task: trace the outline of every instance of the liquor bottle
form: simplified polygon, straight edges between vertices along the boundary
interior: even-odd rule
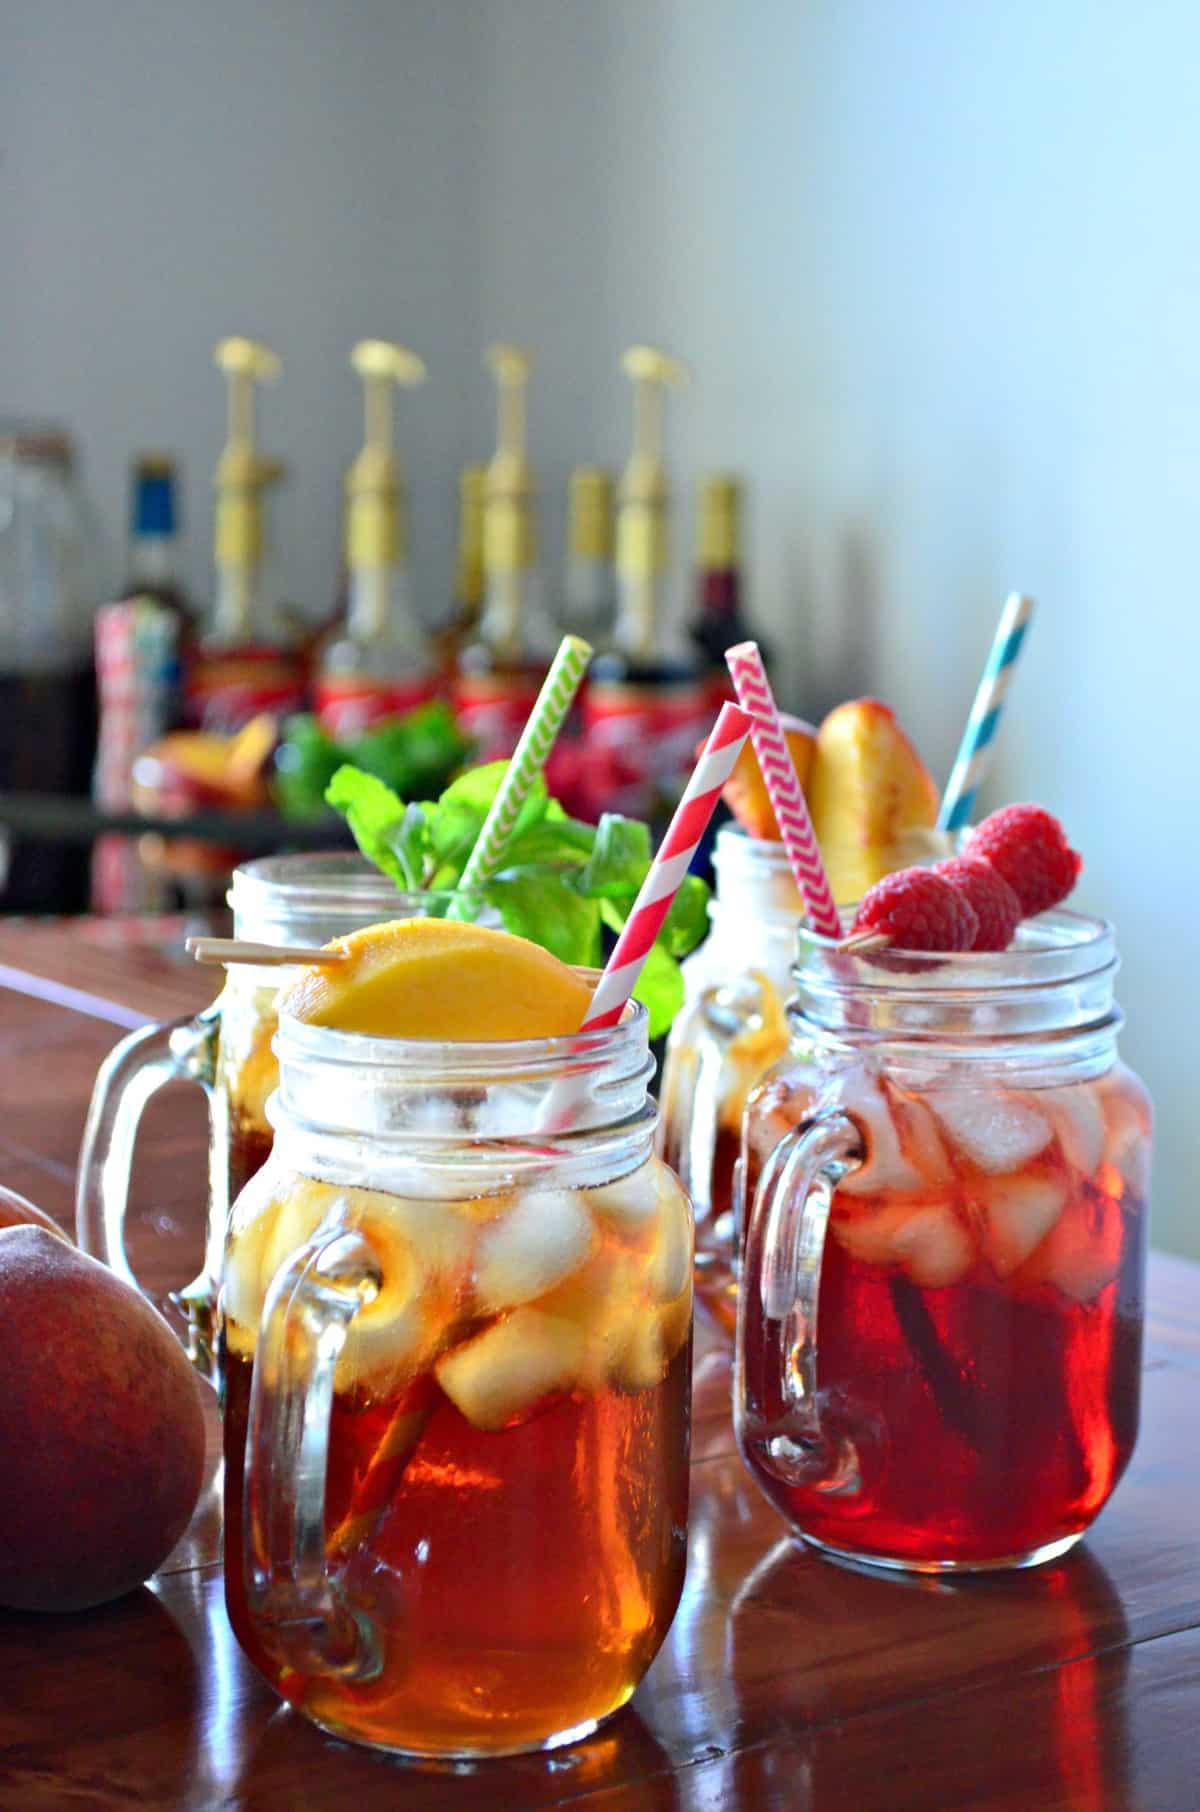
[[[186,688],[186,711],[190,722],[208,729],[230,732],[264,711],[280,716],[302,707],[306,685],[305,663],[297,643],[295,622],[283,608],[273,578],[264,526],[264,492],[284,474],[283,462],[263,456],[257,448],[255,425],[256,384],[276,378],[282,368],[277,356],[266,347],[241,337],[220,341],[214,359],[228,381],[228,431],[215,476],[217,495],[214,531],[215,595],[210,621],[190,659]]]
[[[405,713],[434,696],[435,676],[431,652],[413,606],[408,561],[408,513],[405,479],[393,445],[393,386],[415,386],[425,379],[425,366],[412,352],[388,342],[367,339],[354,347],[350,363],[364,382],[365,444],[346,474],[346,553],[348,600],[345,623],[328,639],[319,656],[314,705],[323,727],[334,737],[355,737],[380,719]]]
[[[684,383],[688,374],[680,363],[652,347],[636,346],[626,353],[621,367],[634,384],[634,443],[619,484],[616,550],[618,608],[611,646],[593,665],[584,705],[585,740],[594,793],[593,809],[615,809],[634,816],[658,818],[680,790],[694,762],[695,747],[712,721],[704,669],[694,652],[685,647],[679,632],[670,544],[670,492],[662,450],[664,387]]]
[[[538,559],[534,474],[526,452],[529,355],[514,346],[492,346],[485,358],[498,384],[498,448],[486,471],[484,487],[484,603],[476,638],[460,655],[455,690],[456,709],[463,731],[474,740],[477,761],[490,761],[511,755],[537,694],[553,649],[553,634],[547,618]]]
[[[135,457],[132,469],[130,532],[128,552],[128,577],[121,590],[121,597],[146,596],[165,606],[179,621],[181,629],[191,620],[191,606],[179,578],[178,524],[175,462],[167,455],[146,453]]]
[[[708,667],[710,695],[715,708],[723,699],[734,697],[724,659],[726,649],[751,638],[754,632],[744,613],[741,578],[741,482],[735,475],[714,473],[701,478],[698,495],[696,588],[694,612],[689,628],[690,638]],[[768,652],[759,637],[760,650]]]
[[[93,508],[82,486],[70,437],[56,427],[0,419],[0,790],[81,797],[87,795],[95,752],[96,692],[92,655],[92,619],[95,600],[111,593]],[[0,898],[5,912],[77,912],[87,908],[87,855],[49,832],[30,835],[0,827]]]
[[[616,610],[615,574],[613,560],[614,534],[613,520],[614,488],[612,474],[601,467],[576,467],[569,479],[568,532],[563,598],[563,629],[581,636],[600,647],[612,645]]]
[[[458,488],[458,526],[452,593],[448,613],[434,633],[438,670],[452,682],[462,650],[474,641],[477,635],[484,597],[484,496],[486,469],[482,464],[468,464],[460,470]]]

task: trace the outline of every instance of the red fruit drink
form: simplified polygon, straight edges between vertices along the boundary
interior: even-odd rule
[[[846,1557],[916,1569],[1004,1567],[1046,1560],[1075,1542],[1109,1498],[1130,1457],[1137,1434],[1151,1107],[1139,1081],[1116,1061],[1112,933],[1095,922],[1056,912],[1028,924],[1010,953],[950,959],[860,959],[817,952],[799,973],[794,1049],[757,1091],[747,1110],[745,1153],[749,1225],[742,1278],[738,1430],[743,1456],[762,1488],[804,1538]]]
[[[714,856],[717,888],[710,910],[713,931],[701,949],[684,962],[687,1002],[670,1029],[661,1092],[660,1153],[686,1184],[696,1213],[696,1293],[706,1309],[731,1339],[737,1325],[734,1184],[746,1098],[788,1048],[786,1009],[802,907],[784,846],[726,827],[718,834]],[[914,833],[894,846],[896,865],[941,852],[934,832]]]

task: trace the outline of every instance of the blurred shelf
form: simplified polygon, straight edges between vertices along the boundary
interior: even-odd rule
[[[86,799],[61,796],[0,792],[0,827],[20,836],[52,843],[88,845],[104,834],[136,836],[151,834],[231,846],[250,853],[271,853],[280,849],[351,847],[351,840],[344,821],[333,814],[313,820],[294,820],[271,810],[238,813],[207,810],[185,818],[149,817],[134,813],[101,812]]]

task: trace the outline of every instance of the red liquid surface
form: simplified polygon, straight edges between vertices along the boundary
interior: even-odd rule
[[[1020,1174],[1021,1179],[1070,1178],[1064,1203],[1053,1229],[1008,1276],[990,1265],[967,1166],[959,1164],[953,1209],[984,1243],[957,1277],[933,1288],[907,1276],[903,1263],[869,1262],[849,1250],[838,1234],[858,1216],[888,1211],[886,1196],[867,1204],[836,1194],[822,1261],[818,1312],[817,1412],[807,1423],[784,1400],[779,1359],[780,1323],[747,1316],[744,1339],[749,1412],[738,1429],[744,1458],[766,1495],[804,1536],[862,1557],[919,1564],[987,1565],[1027,1555],[1087,1529],[1114,1489],[1132,1453],[1138,1427],[1146,1203],[1107,1161],[1084,1178],[1066,1164],[1057,1143]],[[760,1290],[757,1240],[741,1285],[757,1304]],[[749,1200],[763,1155],[750,1148]],[[775,1137],[790,1108],[774,1103]],[[1098,1281],[1091,1291],[1085,1281],[1090,1267]]]
[[[242,1489],[251,1364],[225,1356],[226,1602],[235,1634],[256,1665],[281,1695],[328,1729],[361,1741],[423,1753],[490,1753],[531,1746],[613,1712],[629,1698],[663,1641],[682,1591],[686,1548],[690,1343],[684,1343],[659,1385],[632,1393],[614,1387],[552,1396],[518,1423],[491,1433],[474,1428],[428,1378],[412,1387],[403,1402],[334,1399],[325,1527],[336,1552],[340,1530],[350,1554],[346,1589],[365,1610],[382,1643],[382,1671],[362,1682],[303,1676],[277,1660],[247,1607],[242,1568]],[[387,1441],[397,1417],[417,1409],[424,1417],[414,1442]]]

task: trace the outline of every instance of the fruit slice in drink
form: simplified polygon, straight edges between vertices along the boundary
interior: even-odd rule
[[[590,987],[577,973],[540,947],[502,932],[449,920],[409,919],[371,927],[333,942],[346,956],[342,962],[306,970],[280,999],[280,1007],[306,1022],[374,1036],[466,1042],[545,1038],[577,1032],[590,1003]]]

